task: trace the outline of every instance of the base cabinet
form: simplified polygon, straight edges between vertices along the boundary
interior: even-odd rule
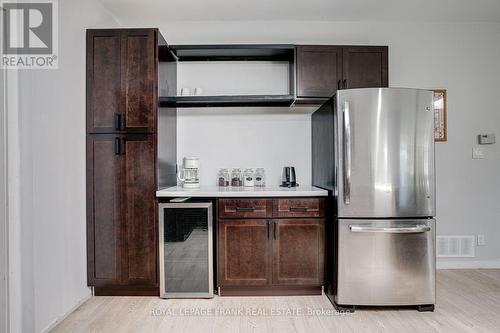
[[[157,287],[156,204],[154,194],[156,189],[155,136],[146,134],[123,135],[119,134],[96,134],[87,136],[88,206],[88,229],[88,284],[97,287],[108,287],[135,286]]]
[[[320,294],[324,279],[325,224],[324,213],[324,199],[316,198],[304,199],[268,199],[274,210],[269,209],[267,218],[253,218],[245,219],[221,218],[225,214],[219,210],[218,233],[218,284],[222,296],[227,295],[293,295]],[[235,206],[247,206],[249,199],[232,199],[231,203]],[[281,217],[279,215],[288,215],[292,212],[306,217],[297,218]],[[291,209],[277,209],[277,205],[282,205],[286,202]],[[219,206],[224,205],[227,199],[221,199]],[[322,207],[319,211],[313,207]],[[308,217],[318,215],[322,217]]]
[[[271,265],[272,257],[268,256],[271,250],[270,231],[270,222],[266,220],[253,219],[245,220],[230,220],[222,220],[219,224],[219,236],[220,252],[219,267],[220,285],[229,286],[238,286],[242,285],[261,286],[271,284]]]
[[[121,140],[121,135],[101,134],[87,136],[87,253],[88,267],[87,272],[89,285],[100,285],[119,284],[121,280],[121,259],[122,259],[120,234],[121,224],[120,194],[121,184],[120,173],[122,169],[122,160],[116,149],[116,143]]]
[[[315,285],[322,286],[324,278],[324,239],[325,235],[324,230],[324,219],[279,219],[274,221],[275,237],[273,241],[273,284],[280,285]]]

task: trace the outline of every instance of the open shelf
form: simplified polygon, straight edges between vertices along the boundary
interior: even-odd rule
[[[163,96],[159,98],[159,107],[189,108],[218,107],[289,106],[294,103],[295,81],[295,46],[287,44],[219,44],[217,45],[166,45],[160,46],[159,54],[162,62],[172,61],[175,67],[175,79],[167,84],[171,89],[163,89]],[[202,87],[208,96],[164,96],[175,93],[173,87]],[[223,72],[227,80],[235,83],[231,85],[218,79]],[[251,85],[264,79],[266,84],[260,84],[258,88]],[[210,82],[203,81],[205,77],[212,78]],[[201,73],[205,74],[201,79],[197,76]],[[246,70],[249,74],[240,74]],[[262,75],[258,75],[259,71],[264,71]],[[185,79],[179,80],[180,74]],[[227,68],[231,68],[229,76]]]
[[[290,106],[294,101],[294,95],[233,95],[231,96],[184,96],[162,97],[159,98],[159,107],[176,107],[180,108],[185,107],[221,107],[264,106]]]
[[[269,61],[294,61],[294,45],[282,44],[262,44],[258,45],[240,44],[226,45],[228,44],[220,44],[218,45],[173,45],[167,46],[172,53],[177,57],[178,61],[236,61],[240,60]]]

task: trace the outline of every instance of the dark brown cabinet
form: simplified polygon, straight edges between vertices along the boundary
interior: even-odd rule
[[[270,224],[269,220],[257,219],[241,220],[229,219],[227,220],[221,220],[219,224],[219,237],[218,241],[220,245],[219,268],[220,285],[227,286],[261,286],[271,284],[271,263],[272,257],[268,256],[271,250],[271,239]]]
[[[121,224],[121,202],[120,195],[122,184],[121,180],[122,162],[117,148],[120,141],[120,135],[102,134],[87,137],[87,252],[88,267],[87,271],[89,284],[96,285],[118,284],[122,281],[121,264],[122,255],[120,250],[122,241],[120,237]]]
[[[153,286],[157,284],[157,222],[157,208],[155,195],[156,191],[156,160],[155,135],[131,134],[123,137],[123,149],[122,153],[123,165],[120,174],[123,182],[122,191],[122,211],[124,215],[121,230],[125,232],[123,236],[125,243],[122,251],[127,254],[123,257],[124,267],[124,280],[129,284],[149,285]]]
[[[319,217],[324,216],[324,211],[325,209],[324,205],[325,203],[324,199],[316,198],[288,199],[275,199],[273,206],[273,217]]]
[[[328,98],[335,94],[342,81],[342,48],[335,46],[299,46],[296,53],[297,71],[297,98],[304,98],[308,99],[321,98]]]
[[[103,30],[87,30],[87,133],[133,132],[143,132],[154,133],[156,129],[157,79],[157,36],[158,32],[154,29],[107,29]]]
[[[144,285],[155,286],[157,282],[156,253],[156,207],[154,194],[156,189],[155,168],[155,135],[143,134],[122,135],[118,134],[98,134],[87,136],[87,188],[92,190],[87,192],[88,214],[88,280],[90,285],[101,287],[135,285]]]
[[[131,132],[147,132],[152,133],[156,132],[156,121],[157,113],[152,111],[156,109],[156,104],[158,103],[157,90],[157,61],[156,57],[157,31],[150,29],[143,30],[139,29],[137,30],[123,31],[121,38],[122,79],[121,80],[124,104],[123,115],[124,113],[123,126],[124,130]]]
[[[87,30],[87,79],[86,83],[87,99],[87,133],[109,133],[120,130],[120,119],[122,112],[121,100],[122,96],[121,85],[121,32],[118,30]]]
[[[219,199],[218,246],[218,284],[222,295],[284,295],[319,294],[324,281],[324,253],[325,243],[324,198],[242,199]],[[237,218],[227,218],[226,207],[241,207],[247,209],[251,203],[255,206],[260,206],[263,213],[268,212],[263,218],[244,216]]]
[[[224,218],[262,218],[271,217],[272,213],[272,201],[268,199],[219,199],[218,201],[219,217]]]
[[[88,285],[93,286],[95,295],[158,295],[158,244],[156,191],[158,187],[158,144],[157,139],[158,99],[157,95],[158,75],[158,42],[159,34],[157,29],[87,29],[87,225]],[[163,145],[175,146],[175,132],[162,134]],[[176,154],[170,154],[163,162],[175,165]],[[175,128],[175,117],[168,117],[163,120],[174,123],[167,128]]]
[[[324,219],[276,219],[274,223],[273,262],[273,284],[280,285],[322,285],[324,281],[324,250],[325,244],[324,223]]]
[[[382,87],[388,87],[388,47],[368,46],[343,47],[343,88],[359,88]]]
[[[296,46],[296,52],[297,80],[296,84],[297,98],[296,103],[315,103],[323,101],[333,96],[338,89],[378,87],[388,87],[388,46],[342,46],[310,45],[308,46]]]

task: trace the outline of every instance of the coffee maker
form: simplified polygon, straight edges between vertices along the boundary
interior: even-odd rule
[[[200,186],[199,174],[200,170],[200,163],[198,158],[190,157],[183,157],[183,163],[181,167],[178,175],[178,179],[182,182],[182,187],[192,189],[195,188],[199,188]]]

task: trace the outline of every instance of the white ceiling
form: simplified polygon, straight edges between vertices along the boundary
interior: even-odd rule
[[[467,21],[500,22],[500,0],[329,0],[100,0],[103,4],[122,24],[126,24],[137,21],[146,22],[156,25],[161,21],[170,20],[180,21],[191,20],[243,20],[304,21],[313,20],[336,21],[429,21],[436,22]]]

